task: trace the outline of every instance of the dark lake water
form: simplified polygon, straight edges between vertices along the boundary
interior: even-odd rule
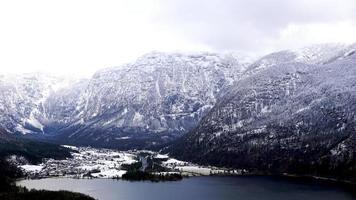
[[[356,199],[356,196],[342,187],[334,186],[318,182],[305,182],[282,178],[272,177],[194,177],[187,178],[177,182],[162,182],[158,183],[144,182],[132,182],[119,180],[103,179],[82,179],[54,178],[35,180],[23,180],[16,183],[19,185],[25,186],[28,188],[52,190],[66,190],[84,193],[101,200],[279,200],[347,200]]]

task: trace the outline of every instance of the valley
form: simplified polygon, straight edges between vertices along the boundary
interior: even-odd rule
[[[163,0],[74,0],[49,1],[43,0],[0,1],[0,200],[263,200],[351,200],[356,198],[356,0]]]
[[[117,151],[109,149],[100,149],[88,147],[84,147],[64,146],[73,150],[72,157],[61,160],[49,159],[43,159],[44,162],[36,165],[28,164],[19,164],[26,178],[32,179],[60,177],[75,178],[96,178],[121,179],[125,173],[133,171],[135,172],[140,171],[155,175],[159,175],[163,176],[172,174],[176,174],[184,177],[195,176],[226,175],[224,176],[240,175],[248,172],[245,170],[240,170],[228,168],[220,168],[209,166],[201,166],[188,162],[177,160],[166,155],[151,151]]]
[[[0,154],[10,163],[18,166],[28,180],[56,178],[63,179],[107,179],[160,182],[183,180],[187,177],[202,176],[225,176],[258,175],[309,177],[330,180],[339,183],[355,183],[356,155],[355,131],[356,119],[356,53],[356,45],[328,44],[275,52],[249,62],[235,55],[208,53],[187,54],[154,52],[141,56],[135,61],[122,66],[100,70],[88,79],[71,80],[39,74],[24,74],[17,76],[0,76]]]

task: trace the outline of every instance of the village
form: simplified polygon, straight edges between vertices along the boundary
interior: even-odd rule
[[[239,175],[248,172],[244,170],[226,169],[208,166],[201,166],[171,158],[167,155],[161,154],[151,151],[118,151],[110,149],[100,149],[89,147],[84,147],[64,146],[72,150],[72,158],[68,158],[64,160],[45,159],[40,165],[29,165],[31,164],[22,165],[21,168],[28,178],[35,179],[53,177],[87,178],[114,178],[119,179],[130,170],[135,169],[161,175],[170,174],[179,174],[183,176],[196,176],[219,175]]]

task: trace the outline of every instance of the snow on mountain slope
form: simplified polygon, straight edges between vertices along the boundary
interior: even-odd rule
[[[243,68],[232,58],[222,58],[217,55],[210,54],[204,55],[191,55],[187,56],[178,54],[169,55],[160,53],[154,53],[143,56],[134,63],[121,67],[104,70],[96,73],[90,82],[88,88],[83,96],[86,98],[82,118],[87,121],[98,116],[108,116],[103,123],[117,126],[132,127],[139,127],[156,132],[169,131],[185,131],[193,126],[192,122],[200,118],[200,116],[215,104],[217,96],[221,89],[231,84],[240,75]]]
[[[240,63],[234,56],[207,53],[185,55],[181,54],[169,54],[154,52],[140,57],[135,62],[118,67],[110,68],[99,71],[89,80],[85,89],[76,99],[76,103],[70,110],[71,116],[75,118],[70,125],[65,128],[58,130],[55,134],[67,140],[78,141],[86,141],[91,144],[100,143],[104,145],[118,144],[123,145],[130,145],[130,141],[140,140],[138,146],[154,145],[160,140],[169,140],[182,134],[195,127],[198,122],[214,105],[221,92],[239,78],[248,64]],[[155,138],[153,142],[146,137]],[[54,101],[47,101],[49,106]],[[54,97],[58,100],[62,97]],[[124,140],[119,138],[130,138]]]
[[[343,44],[320,44],[318,45],[314,45],[298,49],[292,50],[286,50],[269,54],[261,58],[254,63],[248,67],[246,74],[247,75],[255,73],[261,70],[275,65],[279,65],[285,63],[291,63],[295,62],[307,64],[326,64],[346,57],[355,53],[356,49],[356,44],[349,45]]]
[[[281,52],[268,55],[251,65],[251,69],[258,69],[238,80],[216,104],[214,108],[204,117],[195,129],[186,135],[168,150],[173,154],[180,158],[202,163],[231,166],[270,173],[290,173],[303,174],[341,178],[345,180],[356,180],[355,176],[349,174],[355,174],[356,160],[356,114],[356,63],[355,44],[338,49],[320,48],[315,47],[304,50],[296,56],[292,51]],[[308,53],[310,57],[300,56]]]
[[[81,119],[78,115],[83,112],[78,105],[82,105],[81,98],[82,93],[86,90],[89,80],[87,79],[81,79],[83,80],[78,80],[72,83],[70,87],[65,87],[52,92],[50,96],[43,102],[43,112],[41,116],[39,116],[40,121],[44,124],[44,132],[47,134],[52,134],[59,129],[64,128],[74,123],[78,123]]]
[[[37,132],[43,133],[43,124],[40,122],[38,117],[41,116],[44,110],[43,105],[44,101],[50,96],[53,91],[70,84],[66,79],[38,73],[34,73],[32,74],[4,75],[0,75],[0,124],[7,130],[12,133],[17,132],[24,133],[22,134]]]
[[[182,54],[175,53],[169,54],[157,52],[153,52],[138,58],[135,62],[118,67],[108,68],[97,72],[94,76],[87,80],[67,80],[41,74],[28,74],[16,76],[2,75],[0,85],[0,111],[2,111],[0,122],[4,128],[13,133],[41,133],[51,139],[65,141],[70,143],[109,146],[123,146],[123,148],[154,146],[169,141],[194,128],[198,122],[214,105],[225,89],[241,76],[248,64],[238,60],[235,56],[226,54],[222,55],[210,53]],[[58,87],[64,83],[68,83],[67,86]]]
[[[240,97],[247,94],[235,92],[241,88],[248,88],[267,78],[270,83],[274,83],[274,78],[278,81],[280,73],[288,74],[280,83],[285,96],[293,95],[298,85],[298,81],[305,71],[316,68],[347,60],[355,54],[355,45],[317,45],[297,50],[292,50],[273,53],[262,58],[250,65],[238,57],[231,55],[208,53],[185,54],[152,52],[141,57],[134,62],[118,67],[108,68],[97,72],[94,76],[87,80],[69,80],[38,74],[30,74],[18,76],[0,76],[0,123],[8,132],[33,133],[41,133],[51,139],[74,144],[86,144],[107,147],[119,147],[123,149],[152,147],[170,141],[195,128],[198,123],[216,104],[223,105],[230,98]],[[220,131],[214,132],[216,136],[224,135],[224,131],[232,128],[237,130],[256,117],[271,112],[272,107],[268,104],[275,101],[274,93],[262,92],[267,89],[263,87],[261,94],[267,95],[256,103],[252,103],[245,99],[240,105],[254,107],[257,114],[248,120],[239,118],[249,114],[250,110],[239,113],[231,114],[232,108],[227,107],[221,115],[226,111],[226,115],[235,120],[233,125],[219,124],[219,118],[213,122]],[[263,71],[268,71],[272,74],[259,75]],[[305,106],[300,108],[300,112],[309,108]],[[246,97],[254,99],[249,93]],[[69,84],[60,87],[64,82]],[[235,81],[237,83],[229,90]]]

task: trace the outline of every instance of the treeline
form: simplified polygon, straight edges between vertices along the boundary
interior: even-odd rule
[[[184,177],[180,174],[176,173],[159,173],[154,171],[153,172],[151,168],[149,168],[145,171],[141,171],[142,163],[143,162],[135,162],[137,163],[130,164],[126,164],[122,165],[122,169],[127,171],[122,177],[123,180],[136,181],[150,181],[154,182],[167,181],[177,181],[182,179]],[[152,164],[149,160],[148,162],[148,166],[152,165]]]
[[[167,174],[161,173],[152,173],[141,171],[127,171],[122,177],[123,180],[138,181],[143,181],[148,180],[153,182],[168,181],[175,181],[182,180],[183,176],[177,173],[165,173]]]
[[[73,150],[68,149],[56,144],[45,143],[45,142],[34,141],[27,139],[21,138],[7,134],[0,134],[0,157],[3,158],[12,155],[22,156],[26,158],[29,162],[34,163],[40,163],[43,158],[63,159],[71,157],[71,151]]]
[[[15,186],[14,181],[16,178],[20,178],[22,175],[21,171],[16,167],[12,165],[11,165],[2,158],[0,156],[0,194],[6,192],[15,192],[17,191],[17,187]]]

